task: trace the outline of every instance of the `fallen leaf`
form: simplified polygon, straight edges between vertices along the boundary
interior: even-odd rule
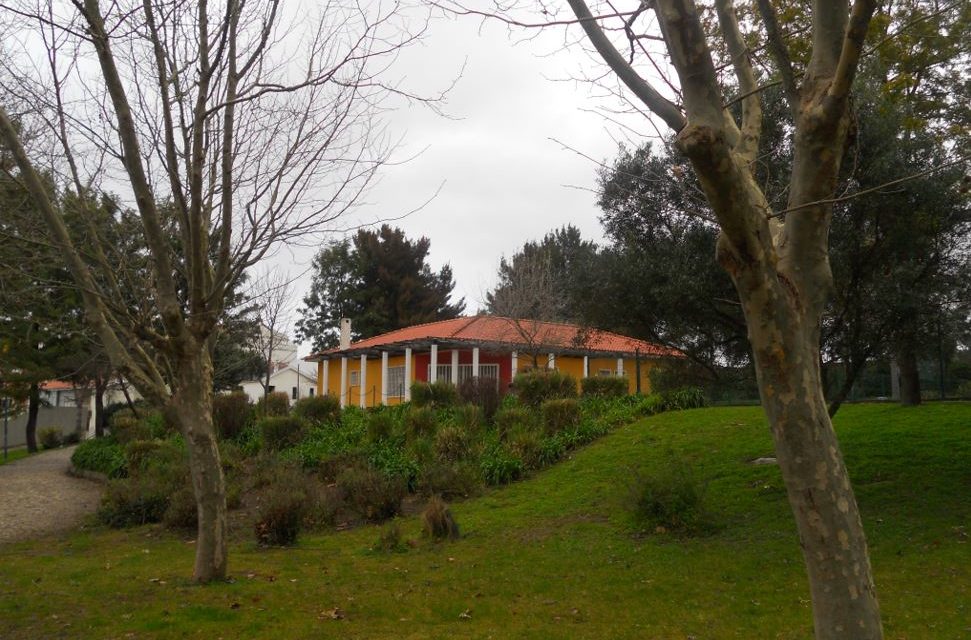
[[[343,611],[339,608],[335,607],[334,609],[322,611],[319,616],[322,619],[328,619],[337,620],[344,619],[345,615]]]
[[[460,613],[458,617],[461,619],[471,619],[471,614],[470,609],[466,609],[466,610]]]

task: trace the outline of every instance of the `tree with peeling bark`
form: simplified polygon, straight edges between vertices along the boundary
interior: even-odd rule
[[[113,2],[12,0],[0,4],[0,30],[6,35],[0,70],[0,136],[14,161],[17,180],[32,199],[82,295],[86,318],[116,369],[151,402],[169,407],[185,438],[199,517],[193,577],[202,583],[227,576],[225,485],[211,418],[213,387],[213,349],[228,298],[244,272],[286,242],[313,242],[351,208],[391,152],[380,116],[396,95],[434,105],[436,99],[407,94],[389,74],[398,52],[419,40],[426,22],[405,4],[330,3],[300,7],[275,0],[227,0],[218,3],[153,0]],[[139,269],[117,269],[118,254],[95,223],[93,211],[81,211],[88,229],[83,243],[74,241],[64,221],[64,200],[71,195],[110,190],[121,193],[136,211],[134,228],[144,246]],[[21,130],[50,132],[51,148],[20,134]],[[52,193],[41,177],[51,170],[58,183]],[[141,282],[132,282],[125,274],[137,274]]]
[[[609,1],[595,15],[584,0],[566,0],[587,40],[608,68],[636,99],[675,133],[674,145],[689,159],[720,229],[715,254],[734,282],[744,312],[762,400],[797,527],[810,582],[816,638],[882,638],[881,621],[864,532],[854,494],[824,398],[819,365],[821,317],[833,284],[828,255],[828,234],[835,190],[850,126],[850,93],[875,5],[872,0],[814,0],[811,10],[811,52],[804,68],[795,66],[772,3],[760,0],[746,27],[759,21],[795,123],[791,138],[793,157],[786,205],[775,211],[756,178],[762,114],[759,79],[732,0],[714,1],[718,40],[706,36],[705,20],[710,14],[690,0],[637,1],[627,10]],[[664,54],[677,79],[670,80],[670,99],[650,83],[636,63],[652,53],[647,46],[658,40],[656,33],[637,33],[650,14],[655,18]],[[712,50],[725,49],[732,63],[726,68],[715,67]],[[483,15],[481,10],[439,3],[455,12]],[[729,106],[741,101],[741,118],[733,117]],[[650,59],[652,76],[667,68]],[[510,19],[507,3],[503,8],[507,24],[527,23]],[[545,21],[551,9],[543,3]],[[722,76],[727,68],[734,78]]]

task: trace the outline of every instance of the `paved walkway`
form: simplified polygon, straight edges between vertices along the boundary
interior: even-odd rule
[[[83,516],[97,509],[102,489],[99,483],[66,475],[74,446],[41,453],[0,466],[0,544],[24,540],[74,527]]]

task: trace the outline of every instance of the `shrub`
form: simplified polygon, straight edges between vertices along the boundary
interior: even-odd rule
[[[469,431],[459,426],[445,426],[434,437],[434,448],[436,457],[445,461],[456,462],[469,457],[472,453],[474,439]]]
[[[579,403],[574,399],[563,398],[544,401],[541,406],[542,421],[545,431],[550,434],[573,429],[579,424],[581,416]]]
[[[336,483],[349,507],[362,518],[371,521],[379,521],[387,519],[399,513],[402,500],[407,492],[407,487],[402,478],[388,475],[369,465],[355,466],[345,469],[338,475]]]
[[[471,497],[480,493],[482,486],[481,470],[474,462],[451,463],[435,461],[422,466],[417,479],[417,491],[426,496],[438,494],[445,498]]]
[[[159,482],[155,477],[114,480],[108,484],[97,513],[98,518],[105,524],[114,528],[134,526],[161,521],[169,503],[172,488],[165,483]]]
[[[145,423],[127,414],[122,410],[115,414],[110,427],[110,432],[120,445],[124,445],[135,440],[149,440],[153,437],[151,431]]]
[[[57,448],[62,445],[62,436],[61,429],[57,427],[42,428],[38,432],[38,438],[40,442],[41,448],[45,450]]]
[[[227,394],[218,394],[213,399],[213,421],[216,432],[220,439],[237,439],[252,419],[253,407],[246,393],[242,392],[234,392]]]
[[[513,382],[513,387],[520,401],[527,406],[538,407],[542,402],[553,399],[572,398],[577,397],[577,382],[571,375],[554,370],[542,369],[533,369],[518,373]]]
[[[340,422],[341,413],[340,400],[335,396],[326,394],[315,396],[307,397],[296,402],[293,408],[293,415],[312,424],[336,424]]]
[[[123,448],[112,438],[98,438],[84,441],[78,445],[71,457],[71,462],[76,468],[101,473],[110,478],[120,478],[127,474],[126,460]]]
[[[652,475],[635,474],[630,489],[632,507],[635,519],[640,526],[659,533],[670,531],[692,534],[706,533],[715,529],[713,520],[705,505],[704,488],[684,461],[673,455],[668,455],[664,464]]]
[[[260,398],[255,407],[256,415],[261,417],[278,416],[287,416],[289,413],[289,396],[284,392],[272,392]]]
[[[124,454],[127,461],[127,467],[132,475],[136,475],[147,467],[150,459],[160,448],[160,442],[156,440],[133,440],[124,447]]]
[[[459,386],[458,393],[463,402],[471,404],[481,409],[486,422],[491,422],[500,404],[499,382],[496,378],[488,377],[474,377],[465,379]]]
[[[489,485],[499,485],[511,482],[519,478],[524,471],[522,461],[509,453],[500,445],[495,444],[485,451],[480,461],[483,478]]]
[[[397,522],[393,522],[382,530],[373,548],[374,550],[389,553],[402,552],[406,550],[406,545],[403,539],[401,529]]]
[[[430,406],[445,407],[456,405],[458,398],[458,393],[456,389],[450,382],[444,381],[436,381],[435,383],[417,382],[413,383],[411,389],[411,401],[414,406],[419,407],[426,407]]]
[[[305,424],[298,418],[287,416],[271,416],[259,419],[258,424],[262,439],[263,447],[268,450],[275,451],[283,450],[296,444],[302,440],[305,435]]]
[[[629,387],[627,378],[622,376],[593,376],[580,379],[582,396],[607,397],[621,397],[627,395]]]
[[[437,427],[437,417],[433,408],[429,406],[417,406],[412,408],[405,416],[405,423],[406,433],[409,438],[419,438],[433,435]]]
[[[640,396],[635,399],[634,413],[639,416],[650,416],[664,411],[665,402],[661,395],[657,394],[652,394],[645,396]]]
[[[193,529],[197,527],[198,521],[197,505],[192,487],[188,485],[182,487],[171,495],[167,506],[161,517],[162,522],[169,528],[180,529]]]
[[[499,408],[495,416],[495,424],[500,439],[506,439],[509,433],[518,428],[529,428],[534,422],[533,413],[524,407],[516,406]]]
[[[684,387],[679,389],[665,392],[661,394],[665,410],[672,411],[703,407],[707,405],[707,400],[704,391],[698,387]]]
[[[438,495],[432,496],[422,514],[423,530],[426,535],[436,540],[455,539],[459,538],[459,528],[448,506]]]
[[[524,468],[538,468],[541,464],[541,454],[542,444],[540,435],[535,429],[519,427],[508,434],[506,447],[512,456],[521,460]]]
[[[367,422],[367,438],[369,442],[376,443],[391,438],[394,432],[395,424],[394,420],[391,415],[385,412],[376,412],[369,414]]]
[[[283,483],[273,484],[265,495],[258,516],[254,525],[254,531],[258,543],[267,546],[288,546],[295,543],[301,529],[305,510],[305,493]]]
[[[484,411],[476,405],[467,404],[455,407],[452,412],[452,423],[465,431],[472,433],[478,432],[484,423]]]
[[[567,448],[565,440],[559,435],[544,438],[541,440],[538,455],[539,466],[548,466],[557,462],[566,454]]]

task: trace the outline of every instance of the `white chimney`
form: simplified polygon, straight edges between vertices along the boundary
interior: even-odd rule
[[[351,320],[348,318],[341,318],[340,323],[340,339],[339,348],[343,350],[349,348],[351,341]]]

